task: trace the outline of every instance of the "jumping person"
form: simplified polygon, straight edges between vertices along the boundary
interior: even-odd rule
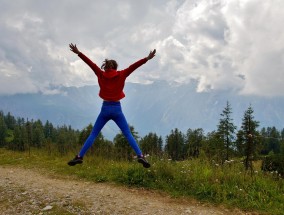
[[[73,166],[77,164],[81,164],[83,162],[83,158],[88,149],[91,147],[99,133],[104,126],[109,120],[113,120],[121,130],[124,135],[135,152],[138,158],[138,162],[142,164],[144,168],[149,168],[150,165],[143,155],[131,132],[125,117],[122,111],[120,100],[125,97],[123,90],[125,83],[126,78],[136,69],[144,64],[155,56],[156,50],[150,51],[149,55],[146,57],[129,66],[128,68],[120,71],[117,70],[118,65],[115,60],[111,60],[105,59],[105,60],[100,68],[81,52],[79,50],[76,45],[77,44],[69,44],[70,50],[76,54],[93,70],[96,75],[98,79],[98,83],[100,88],[99,95],[103,100],[101,111],[97,118],[92,130],[89,136],[85,142],[78,155],[75,156],[75,158],[68,162],[68,165]]]

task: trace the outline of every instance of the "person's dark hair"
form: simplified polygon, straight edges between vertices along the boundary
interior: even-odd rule
[[[102,67],[101,65],[101,69],[107,70],[108,69],[115,69],[115,71],[118,67],[118,65],[116,61],[115,60],[111,60],[105,59],[103,62]]]

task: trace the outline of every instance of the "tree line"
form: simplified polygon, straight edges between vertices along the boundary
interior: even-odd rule
[[[189,129],[184,133],[177,128],[171,130],[169,134],[164,139],[156,134],[151,132],[143,137],[139,137],[133,126],[130,126],[132,134],[139,144],[143,152],[152,156],[163,157],[176,161],[195,158],[199,157],[201,153],[207,158],[222,164],[236,157],[243,158],[246,169],[252,168],[252,161],[256,159],[265,159],[270,158],[265,168],[271,169],[276,161],[284,168],[283,158],[284,152],[284,129],[280,130],[274,127],[268,127],[259,129],[259,123],[254,117],[254,111],[251,105],[244,112],[241,126],[238,130],[231,117],[232,111],[231,105],[228,101],[220,116],[220,118],[215,130],[206,134],[202,128],[193,129]],[[30,151],[32,147],[46,150],[49,154],[56,153],[63,155],[72,152],[77,152],[80,148],[92,130],[91,124],[81,130],[76,130],[69,126],[65,125],[55,127],[51,122],[47,121],[43,124],[41,120],[32,120],[14,117],[11,113],[5,114],[0,110],[0,147],[4,147],[8,149],[20,151]],[[100,133],[88,153],[102,156],[106,158],[117,159],[126,159],[131,160],[133,157],[133,151],[124,137],[122,133],[117,134],[112,141],[108,140]]]

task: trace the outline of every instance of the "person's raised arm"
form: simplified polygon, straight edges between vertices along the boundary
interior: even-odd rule
[[[77,44],[72,44],[69,44],[70,50],[79,56],[90,68],[94,71],[97,76],[98,76],[101,71],[101,69],[86,56],[81,52],[79,50],[76,45]]]
[[[139,67],[146,63],[146,62],[154,57],[156,53],[156,49],[152,50],[154,51],[150,51],[149,55],[146,57],[138,61],[131,65],[126,69],[122,70],[123,74],[127,77],[128,76],[135,70]]]

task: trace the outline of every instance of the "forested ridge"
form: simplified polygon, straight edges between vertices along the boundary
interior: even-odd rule
[[[254,114],[253,107],[249,106],[242,116],[242,125],[238,129],[231,118],[232,108],[229,101],[220,115],[220,119],[215,130],[206,134],[202,128],[193,129],[189,128],[186,133],[182,133],[178,128],[174,128],[164,139],[156,133],[149,133],[143,137],[139,137],[139,133],[131,126],[131,130],[135,138],[138,142],[143,152],[151,156],[164,157],[175,161],[196,158],[202,153],[209,159],[220,164],[227,162],[236,157],[243,159],[246,169],[250,169],[252,160],[263,160],[263,170],[277,170],[280,174],[284,175],[283,168],[283,162],[281,158],[284,154],[284,129],[280,130],[274,127],[266,127],[260,128],[261,123],[254,119]],[[43,122],[39,120],[19,118],[14,117],[10,112],[5,114],[2,110],[0,113],[0,147],[4,147],[11,150],[22,151],[28,151],[32,148],[44,149],[49,153],[57,153],[60,155],[64,155],[70,152],[75,152],[79,150],[91,131],[92,125],[87,125],[83,130],[75,130],[69,125],[55,126],[49,121]],[[120,159],[131,160],[134,156],[133,152],[122,133],[118,133],[113,140],[108,140],[100,133],[91,149],[88,153],[114,159]]]

